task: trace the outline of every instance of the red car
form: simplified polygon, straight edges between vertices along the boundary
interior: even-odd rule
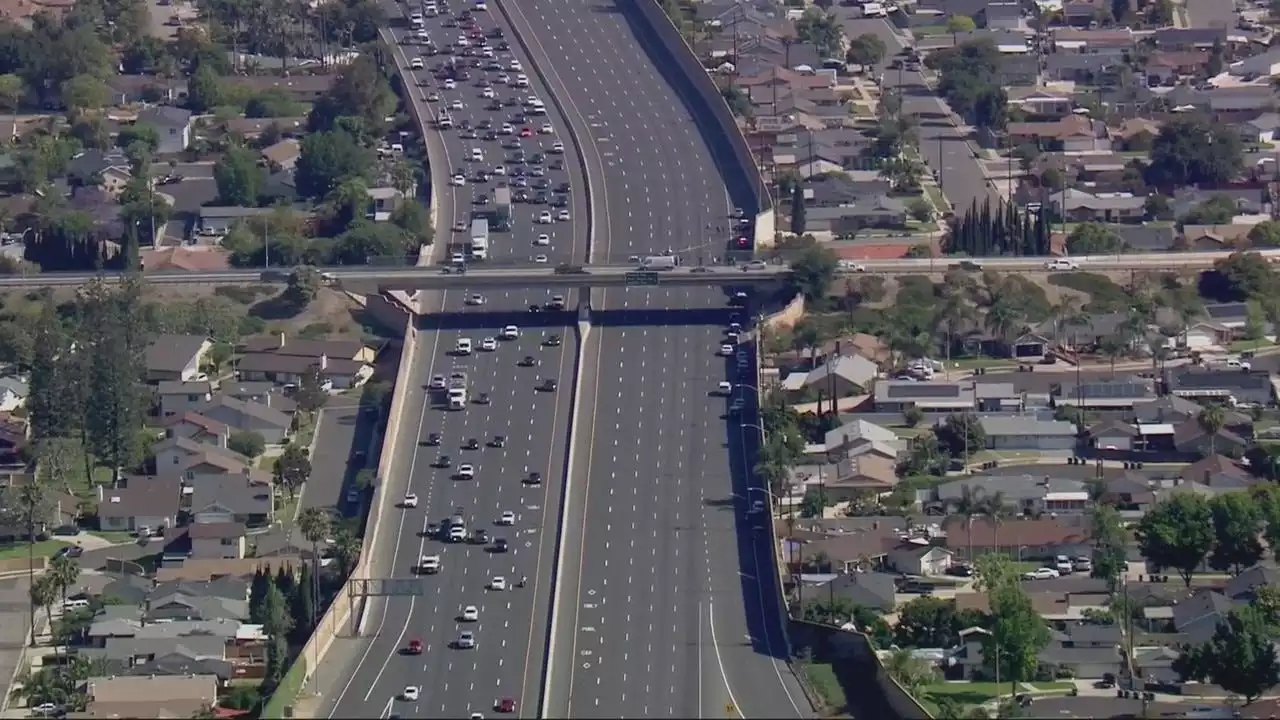
[[[502,713],[512,713],[516,711],[516,701],[512,698],[502,698],[495,703],[495,710]]]
[[[414,639],[409,642],[405,653],[412,655],[420,655],[423,651],[423,645],[420,640]]]
[[[520,138],[528,138],[532,137],[533,133],[532,128],[528,127],[523,127],[520,132]]]

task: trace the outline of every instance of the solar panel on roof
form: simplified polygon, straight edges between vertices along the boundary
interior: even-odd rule
[[[1147,389],[1145,385],[1134,383],[1093,383],[1081,385],[1079,392],[1082,397],[1094,399],[1108,399],[1125,398],[1146,395]]]
[[[948,398],[959,397],[960,393],[959,385],[931,385],[919,383],[905,383],[903,384],[890,386],[888,390],[889,397],[898,398]]]

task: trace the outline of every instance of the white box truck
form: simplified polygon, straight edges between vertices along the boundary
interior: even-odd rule
[[[642,269],[649,270],[673,270],[681,264],[679,258],[673,255],[660,255],[658,256],[646,256],[641,259],[639,264]]]
[[[489,224],[486,218],[477,218],[472,221],[470,232],[470,244],[469,248],[470,254],[473,260],[486,260],[489,250]]]

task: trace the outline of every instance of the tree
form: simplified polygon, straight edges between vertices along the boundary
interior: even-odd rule
[[[1159,571],[1168,568],[1176,569],[1189,588],[1192,574],[1199,568],[1214,547],[1215,539],[1212,514],[1207,501],[1202,497],[1189,493],[1178,493],[1156,504],[1139,522],[1136,532],[1142,556]]]
[[[1198,425],[1210,439],[1210,455],[1216,455],[1216,439],[1218,434],[1224,426],[1226,417],[1224,407],[1218,404],[1212,404],[1206,406],[1197,413],[1196,421]]]
[[[1256,564],[1263,554],[1263,548],[1259,538],[1263,528],[1263,517],[1260,509],[1246,493],[1234,492],[1216,496],[1209,501],[1215,540],[1215,544],[1209,559],[1210,566],[1219,571],[1232,571],[1235,575]]]
[[[299,572],[297,592],[293,595],[291,605],[291,612],[297,623],[294,634],[293,642],[297,645],[303,645],[316,626],[316,602],[319,592],[319,577],[318,570],[312,571],[313,565],[303,563]],[[312,563],[318,563],[318,558],[314,558]]]
[[[790,282],[793,291],[803,295],[806,299],[812,301],[824,298],[835,276],[838,265],[838,259],[833,252],[826,248],[817,246],[811,246],[801,251],[791,264],[791,273]]]
[[[330,514],[321,508],[308,508],[303,510],[298,519],[298,526],[304,537],[312,545],[312,571],[308,580],[315,586],[307,589],[313,599],[319,597],[320,557],[319,544],[328,540],[332,528]],[[314,613],[315,605],[314,600],[311,604],[311,613],[308,617],[310,623],[309,627],[314,628],[316,621]]]
[[[841,44],[843,29],[841,23],[833,14],[826,12],[819,8],[808,8],[795,23],[796,34],[800,39],[813,45],[822,57],[830,57],[835,56]]]
[[[802,499],[800,512],[802,517],[811,518],[822,518],[824,513],[825,508],[831,505],[829,498],[825,491],[819,487],[811,487],[806,490]]]
[[[885,44],[877,35],[870,33],[865,33],[850,40],[846,54],[846,62],[864,66],[874,66],[879,64],[885,57],[887,50]]]
[[[1194,207],[1181,218],[1181,222],[1185,225],[1190,224],[1200,224],[1209,225],[1228,224],[1237,213],[1238,209],[1234,201],[1229,197],[1222,195],[1215,195]]]
[[[945,418],[942,424],[935,429],[940,445],[953,457],[967,457],[981,451],[986,445],[985,433],[982,427],[980,419],[973,413],[952,413]]]
[[[1277,660],[1271,629],[1265,619],[1253,608],[1246,607],[1231,610],[1225,619],[1220,622],[1209,642],[1196,646],[1183,646],[1181,655],[1174,662],[1172,668],[1180,677],[1183,682],[1208,680],[1228,691],[1245,697],[1247,704],[1260,697],[1280,682],[1280,664]]]
[[[264,600],[263,621],[263,630],[268,635],[267,664],[265,682],[272,688],[278,685],[287,670],[290,659],[288,649],[288,635],[293,627],[293,619],[290,613],[289,603],[278,585],[273,583],[267,589]]]
[[[1248,234],[1248,239],[1253,246],[1267,248],[1275,248],[1280,247],[1280,222],[1271,220],[1266,220],[1253,226]]]
[[[1242,166],[1242,145],[1239,134],[1231,128],[1213,124],[1196,116],[1179,115],[1163,125],[1153,141],[1146,173],[1147,184],[1164,188],[1198,184],[1221,184],[1237,176]]]
[[[34,618],[35,609],[40,608],[45,610],[47,618],[51,620],[53,616],[52,608],[58,596],[57,589],[52,578],[48,576],[41,576],[31,581],[28,592],[32,610],[31,635],[31,641],[34,645],[36,636]]]
[[[187,107],[194,113],[199,114],[207,113],[220,104],[222,95],[221,80],[213,69],[202,63],[194,71],[188,83]]]
[[[255,459],[262,455],[266,447],[266,442],[263,436],[259,433],[251,431],[238,431],[231,434],[227,441],[227,448],[244,456]]]
[[[294,398],[301,410],[308,413],[313,413],[323,408],[329,398],[324,386],[325,379],[319,366],[313,366],[303,374]]]
[[[283,486],[293,496],[309,477],[312,472],[312,466],[307,448],[290,443],[276,460],[274,471],[274,480],[278,486]]]
[[[1048,644],[1050,637],[1048,629],[1023,589],[1017,571],[1005,556],[989,554],[977,559],[978,571],[988,596],[991,620],[990,635],[983,635],[983,659],[999,678],[1014,685],[1034,679],[1039,664],[1038,653]]]
[[[898,649],[892,652],[884,663],[885,670],[909,695],[918,696],[923,688],[938,681],[938,674],[933,665],[923,659],[915,657],[909,650]]]
[[[223,155],[214,166],[214,177],[218,191],[218,202],[227,205],[249,207],[256,207],[263,192],[266,179],[265,170],[258,165],[256,155],[247,148],[239,145],[232,145]]]
[[[1071,255],[1116,254],[1124,250],[1124,242],[1105,225],[1099,223],[1087,222],[1076,226],[1067,238],[1067,249]]]
[[[957,610],[955,600],[924,596],[912,600],[901,606],[898,612],[899,619],[894,629],[896,644],[902,647],[929,648],[952,647],[958,644],[960,631],[970,627],[986,625],[983,613],[975,610]]]
[[[157,130],[153,127],[145,125],[135,125],[122,128],[117,136],[116,143],[119,148],[127,148],[139,145],[148,149],[152,154],[158,150],[160,138]]]
[[[976,24],[972,17],[961,15],[951,15],[947,21],[947,31],[953,34],[953,38],[960,33],[964,33],[973,32],[976,28]]]
[[[806,207],[804,199],[803,188],[797,183],[792,189],[791,197],[790,216],[790,228],[793,235],[800,236],[804,234],[807,222],[806,213]]]
[[[308,119],[308,127],[311,132],[328,132],[338,127],[340,118],[349,117],[359,118],[360,123],[371,135],[378,134],[384,125],[384,118],[395,113],[396,97],[373,57],[362,55],[346,66],[329,91],[316,102]]]
[[[0,74],[0,109],[9,113],[13,113],[17,111],[26,92],[26,83],[18,74]]]
[[[100,78],[85,74],[73,77],[62,84],[61,95],[64,103],[70,110],[86,110],[102,108],[107,102],[110,92],[106,85]]]
[[[318,271],[311,267],[303,266],[294,269],[290,274],[284,294],[284,298],[291,304],[298,308],[304,308],[316,297],[322,284],[322,279]]]
[[[309,134],[303,139],[295,171],[295,184],[300,195],[317,200],[323,199],[345,179],[366,175],[372,165],[373,154],[350,133],[339,129],[330,131]]]
[[[1127,557],[1126,553],[1127,537],[1118,511],[1112,506],[1098,504],[1093,511],[1092,534],[1094,541],[1092,561],[1091,577],[1106,580],[1109,586],[1114,590],[1127,568]]]

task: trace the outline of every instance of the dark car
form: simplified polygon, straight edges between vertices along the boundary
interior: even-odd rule
[[[463,449],[470,450],[477,450],[480,446],[478,439],[473,437],[466,440],[463,445]]]
[[[545,178],[541,178],[534,182],[534,188],[538,190],[549,190],[551,187],[551,181]]]
[[[567,196],[561,195],[554,195],[549,204],[553,207],[561,208],[567,206],[569,202]]]
[[[484,529],[474,529],[472,537],[472,543],[482,545],[488,543],[488,532]]]
[[[506,437],[502,435],[495,435],[489,443],[491,447],[498,448],[504,448],[506,443]]]
[[[527,191],[521,190],[514,193],[513,198],[512,198],[514,202],[523,203],[527,203],[531,199],[531,195]]]
[[[495,50],[500,51],[505,51],[503,52],[510,50],[509,45],[505,40],[500,42],[495,45]]]
[[[503,553],[507,552],[508,548],[508,541],[504,538],[497,538],[494,542],[493,548],[494,552]]]
[[[476,396],[475,400],[476,404],[486,405],[490,404],[490,397],[488,393],[481,393]]]
[[[440,446],[442,441],[442,437],[440,433],[433,432],[428,435],[426,442],[427,446]]]
[[[532,367],[537,365],[537,360],[532,356],[526,356],[521,359],[521,361],[517,364],[522,367]]]
[[[554,392],[557,388],[557,383],[555,379],[548,378],[543,380],[541,384],[536,389],[542,392]]]
[[[551,198],[549,194],[544,191],[538,191],[534,198],[533,204],[537,204],[542,205],[549,204]]]
[[[542,477],[540,473],[535,471],[536,472],[530,472],[523,480],[523,484],[534,485],[540,485],[542,481]]]
[[[541,305],[535,304],[530,304],[527,309],[531,312],[541,312],[543,308]]]
[[[545,345],[551,347],[559,347],[562,343],[561,337],[558,335],[550,335],[545,341]]]
[[[435,467],[440,468],[447,468],[451,467],[451,460],[450,456],[446,455],[441,455],[436,459],[435,463]]]

